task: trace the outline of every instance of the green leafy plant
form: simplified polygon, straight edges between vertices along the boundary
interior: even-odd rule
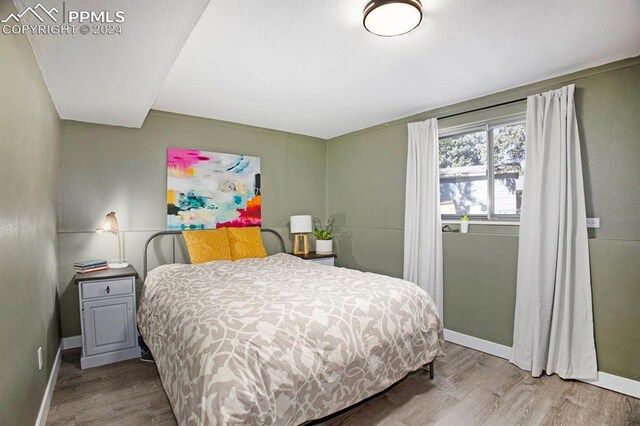
[[[332,235],[332,231],[333,233],[335,218],[328,219],[326,227],[323,227],[322,222],[317,216],[314,220],[314,236],[319,240],[332,240],[333,236]]]
[[[460,218],[460,222],[469,222],[469,219],[467,215],[465,214],[464,216]]]

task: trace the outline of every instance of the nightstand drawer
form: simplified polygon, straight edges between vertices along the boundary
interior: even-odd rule
[[[116,279],[105,281],[97,281],[81,282],[81,297],[83,300],[102,297],[108,297],[112,296],[132,294],[134,290],[134,282],[133,278],[125,278],[121,279]]]
[[[328,266],[334,266],[334,258],[332,257],[326,257],[328,258],[323,258],[313,259],[312,261],[316,263]]]

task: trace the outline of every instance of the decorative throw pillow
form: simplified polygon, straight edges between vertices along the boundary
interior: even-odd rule
[[[182,231],[192,263],[202,263],[217,260],[232,260],[230,246],[227,231],[224,227],[223,229],[208,230]]]
[[[227,228],[229,241],[231,249],[231,254],[232,260],[237,260],[247,258],[263,258],[267,256],[267,254],[262,240],[260,228],[258,227],[247,227],[243,228]]]

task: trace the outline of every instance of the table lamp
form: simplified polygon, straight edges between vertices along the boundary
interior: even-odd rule
[[[119,228],[117,219],[114,211],[108,213],[105,218],[96,230],[96,234],[100,235],[104,232],[111,232],[117,236],[119,256],[117,263],[109,263],[108,266],[114,269],[126,268],[129,265],[123,261],[122,254],[122,249],[121,245]]]
[[[293,253],[297,255],[301,254],[305,255],[309,253],[309,238],[308,234],[312,232],[312,215],[295,215],[290,217],[290,233],[295,234],[294,241]]]

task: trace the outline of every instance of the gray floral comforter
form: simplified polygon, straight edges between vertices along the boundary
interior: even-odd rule
[[[181,425],[264,424],[293,425],[320,418],[349,406],[383,390],[413,371],[442,354],[443,330],[436,308],[428,294],[413,283],[380,275],[321,265],[284,254],[278,254],[267,258],[212,262],[198,265],[164,265],[153,270],[146,279],[138,313],[139,328],[156,361],[163,385],[178,421]]]

